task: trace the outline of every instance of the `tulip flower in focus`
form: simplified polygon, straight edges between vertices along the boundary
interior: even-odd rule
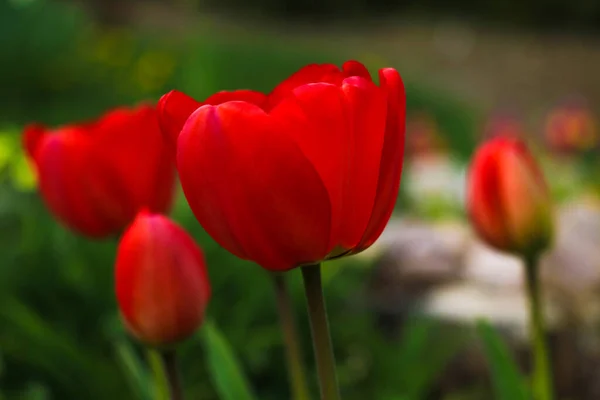
[[[398,194],[403,158],[405,123],[405,93],[401,77],[396,70],[389,68],[379,70],[379,86],[374,83],[365,67],[354,61],[348,61],[342,69],[330,64],[307,66],[277,86],[262,104],[245,101],[229,101],[216,105],[204,105],[191,113],[177,139],[177,166],[184,193],[196,217],[210,235],[223,247],[241,258],[251,260],[269,270],[281,271],[365,250],[378,238],[390,217]],[[166,100],[162,111],[173,109],[170,114],[187,111]]]
[[[77,232],[90,237],[99,238],[120,233],[134,219],[137,212],[143,208],[162,213],[169,211],[174,192],[175,176],[175,166],[160,129],[155,108],[144,105],[134,109],[118,108],[107,113],[95,122],[67,125],[52,130],[35,123],[26,127],[23,138],[25,148],[35,167],[43,200],[54,215],[67,226]]]
[[[541,171],[524,143],[520,140],[508,137],[498,137],[489,141],[478,149],[471,163],[468,179],[467,196],[468,209],[473,225],[482,238],[490,245],[500,250],[525,256],[536,255],[550,245],[553,232],[552,210],[549,192]]]
[[[189,337],[201,324],[210,295],[210,288],[204,258],[200,249],[189,235],[180,227],[165,216],[142,211],[123,235],[118,248],[115,267],[116,293],[121,315],[130,333],[144,343],[150,345],[163,345],[175,343]]]

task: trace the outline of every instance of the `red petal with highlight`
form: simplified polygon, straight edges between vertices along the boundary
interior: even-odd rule
[[[344,198],[344,189],[347,185],[350,150],[349,146],[351,142],[346,138],[349,130],[349,122],[346,117],[346,104],[339,87],[331,84],[323,83],[316,83],[301,86],[297,88],[271,112],[271,116],[276,119],[284,132],[294,139],[304,154],[315,168],[328,191],[331,203],[332,223],[330,243],[328,253],[333,249],[339,239],[339,231],[341,227]]]
[[[343,72],[346,77],[358,76],[363,78],[369,81],[372,81],[372,78],[367,68],[361,63],[357,61],[351,60],[344,63],[342,67]]]
[[[511,245],[506,223],[502,200],[499,194],[500,184],[501,184],[499,158],[501,154],[502,146],[488,146],[481,147],[476,154],[471,164],[468,177],[467,201],[470,217],[477,232],[488,242],[499,248],[507,248]],[[494,139],[496,142],[504,140],[502,137]]]
[[[268,270],[287,270],[304,263],[320,261],[326,256],[330,236],[331,210],[328,193],[315,169],[293,140],[283,133],[276,119],[269,116],[257,106],[243,102],[229,102],[216,106],[205,106],[196,111],[187,122],[179,139],[177,164],[183,189],[196,217],[211,236],[226,249],[239,256],[254,261]]]

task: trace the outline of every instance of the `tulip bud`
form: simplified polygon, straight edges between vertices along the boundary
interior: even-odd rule
[[[541,171],[524,143],[516,139],[507,137],[499,137],[489,141],[479,148],[474,157],[469,172],[467,188],[467,207],[474,228],[487,243],[500,250],[528,257],[536,255],[550,245],[553,233],[552,207],[548,189]]]
[[[179,226],[164,216],[142,211],[124,234],[119,245],[115,264],[116,294],[121,314],[127,328],[133,336],[148,345],[167,345],[183,340],[190,336],[201,324],[210,295],[210,287],[203,256],[200,249],[189,235]]]

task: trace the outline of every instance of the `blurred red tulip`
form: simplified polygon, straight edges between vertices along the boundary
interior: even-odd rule
[[[438,125],[432,115],[422,112],[418,112],[411,116],[407,119],[406,152],[412,158],[443,155],[446,151],[446,145]]]
[[[28,155],[33,160],[38,177],[41,194],[48,207],[57,218],[75,231],[90,237],[100,238],[119,233],[130,223],[141,208],[146,207],[155,212],[168,212],[174,192],[175,172],[174,160],[165,147],[165,142],[159,127],[155,109],[145,105],[134,109],[119,108],[109,112],[96,121],[87,123],[68,125],[52,130],[37,124],[31,124],[25,128],[23,140]]]
[[[205,105],[196,110],[187,121],[178,139],[177,164],[184,192],[196,217],[210,235],[222,246],[239,257],[254,261],[268,270],[284,270],[364,250],[378,238],[390,217],[398,194],[403,158],[405,123],[405,96],[403,83],[397,71],[390,68],[379,70],[380,86],[375,85],[362,64],[348,61],[342,70],[326,65],[311,65],[302,69],[280,85],[271,93],[264,108],[247,101],[229,101],[216,106]]]
[[[472,161],[468,177],[467,198],[467,206],[473,226],[482,238],[490,245],[500,250],[527,256],[532,255],[547,248],[550,244],[553,233],[552,206],[548,189],[541,171],[524,143],[518,139],[506,137],[499,137],[489,141],[478,149]]]
[[[186,231],[165,216],[142,211],[123,235],[118,248],[115,267],[116,293],[120,311],[127,329],[143,343],[151,345],[163,345],[170,344],[183,340],[192,335],[202,322],[210,296],[210,286],[204,259],[200,249]]]
[[[579,152],[588,150],[597,146],[600,138],[598,134],[598,128],[597,121],[591,111],[584,105],[577,103],[560,106],[550,112],[546,119],[544,133],[546,142],[550,149],[556,152],[566,154]]]

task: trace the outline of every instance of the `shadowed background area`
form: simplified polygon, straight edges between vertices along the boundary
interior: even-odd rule
[[[556,384],[564,399],[599,399],[600,339],[600,252],[598,130],[596,115],[600,112],[600,4],[589,0],[530,1],[257,0],[120,0],[0,0],[0,365],[0,399],[151,399],[150,369],[141,348],[127,337],[119,319],[114,299],[113,266],[117,238],[94,242],[79,237],[56,223],[36,193],[36,182],[20,144],[23,125],[34,120],[52,126],[92,118],[112,107],[156,100],[170,89],[180,89],[200,100],[219,90],[243,88],[267,91],[304,64],[359,59],[376,75],[377,68],[392,66],[400,71],[406,83],[408,104],[405,170],[397,211],[377,245],[358,257],[325,264],[324,279],[343,399],[354,400],[491,399],[487,365],[471,324],[483,315],[499,328],[525,370],[527,366],[526,315],[519,261],[487,249],[471,233],[464,214],[464,170],[475,145],[483,139],[510,132],[529,141],[541,161],[557,201],[558,234],[555,246],[544,259],[543,276],[547,291]],[[264,270],[227,254],[203,232],[180,194],[172,215],[204,247],[213,289],[207,324],[181,351],[187,397],[196,400],[224,399],[223,386],[246,385],[260,400],[290,399],[273,289]],[[313,366],[308,325],[299,270],[289,274],[306,363]],[[313,390],[316,394],[315,370],[309,369]]]

